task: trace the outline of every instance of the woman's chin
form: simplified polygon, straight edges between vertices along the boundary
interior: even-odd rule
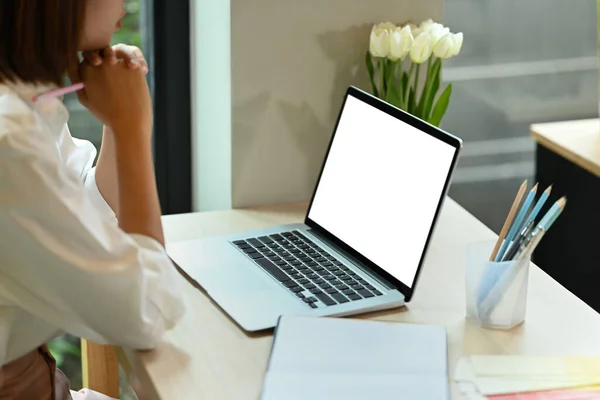
[[[97,51],[110,47],[110,44],[104,44],[102,45],[98,45],[92,46],[94,45],[80,47],[78,51],[81,52],[92,52]]]
[[[83,52],[86,51],[94,51],[106,48],[111,45],[110,44],[112,37],[110,34],[108,37],[96,38],[89,40],[83,40],[79,47],[79,51]]]

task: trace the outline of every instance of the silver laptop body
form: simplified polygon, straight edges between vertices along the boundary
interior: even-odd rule
[[[275,327],[280,315],[345,316],[403,306],[413,295],[435,225],[449,186],[462,144],[461,140],[408,114],[354,87],[349,87],[344,100],[304,222],[221,236],[167,244],[167,253],[189,277],[198,283],[225,312],[246,331],[257,331]]]

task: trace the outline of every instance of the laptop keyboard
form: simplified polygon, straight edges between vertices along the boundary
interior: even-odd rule
[[[275,278],[289,291],[311,308],[316,308],[336,305],[382,295],[377,289],[304,235],[297,230],[288,232],[235,241],[232,243],[255,263]]]

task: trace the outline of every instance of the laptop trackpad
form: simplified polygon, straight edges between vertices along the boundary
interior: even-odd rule
[[[255,271],[248,270],[252,265],[243,267],[222,265],[216,268],[204,268],[196,270],[192,277],[201,286],[209,293],[221,293],[226,292],[228,296],[234,297],[251,292],[272,290],[273,288],[268,281]]]
[[[197,240],[193,241],[174,243],[167,246],[167,251],[169,255],[187,274],[208,292],[213,292],[244,293],[272,289],[273,287],[268,276],[242,254],[232,248],[230,244],[221,240]]]
[[[241,325],[244,330],[255,331],[276,325],[278,316],[286,310],[293,310],[299,313],[308,311],[303,305],[282,291],[278,294],[276,287],[268,281],[268,276],[263,277],[255,272],[250,274],[244,273],[243,268],[203,269],[198,283],[205,289],[210,297],[228,314]]]

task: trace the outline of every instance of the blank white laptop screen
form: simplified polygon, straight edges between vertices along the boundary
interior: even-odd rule
[[[310,219],[407,286],[412,288],[424,247],[456,152],[455,148],[352,96],[348,96],[308,215]]]

